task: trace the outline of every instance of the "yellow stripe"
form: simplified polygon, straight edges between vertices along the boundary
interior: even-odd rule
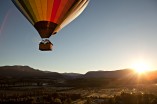
[[[31,7],[28,1],[26,0],[19,0],[19,1],[27,13],[34,21],[35,23],[37,20],[37,19],[33,12]]]
[[[34,13],[30,4],[28,0],[23,0],[23,1],[25,4],[27,8],[33,17],[33,18],[35,21],[36,23],[38,21],[37,18]]]
[[[42,10],[43,18],[41,19],[46,20],[47,20],[46,16],[47,18],[47,0],[40,0],[41,2]]]
[[[37,19],[38,22],[40,19],[40,18],[36,5],[34,0],[28,0],[32,9],[33,12]]]
[[[38,21],[39,21],[43,20],[43,16],[42,9],[41,5],[42,5],[40,1],[41,0],[34,0],[35,2],[36,3],[32,5],[36,5],[36,9],[38,14]],[[30,0],[30,1],[31,1],[32,0]]]

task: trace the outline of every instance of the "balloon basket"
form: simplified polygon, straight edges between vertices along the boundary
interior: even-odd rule
[[[44,51],[52,51],[53,44],[48,40],[42,40],[44,41],[40,42],[39,46],[39,50]]]

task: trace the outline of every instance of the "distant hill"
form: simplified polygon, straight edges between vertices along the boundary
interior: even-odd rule
[[[62,73],[62,75],[73,78],[79,78],[83,76],[83,74],[75,73]]]
[[[46,77],[57,78],[61,78],[64,77],[60,74],[56,72],[46,72],[36,69],[34,69],[28,66],[19,66],[15,65],[17,66],[4,66],[0,67],[0,77],[7,78],[18,78],[33,77]]]
[[[133,86],[136,85],[134,86],[141,84],[139,85],[146,84],[152,84],[157,83],[157,71],[153,71],[148,73],[148,72],[144,74],[143,72],[143,74],[139,74],[132,70],[128,69],[122,69],[124,70],[108,71],[90,71],[85,74],[81,77],[80,78],[72,79],[67,81],[67,85],[71,86],[71,87],[75,86],[73,87],[108,87],[106,88],[111,87],[129,86]]]
[[[86,73],[83,77],[83,78],[88,79],[92,79],[92,81],[94,77],[94,79],[98,79],[99,82],[100,80],[101,79],[111,79],[113,80],[114,78],[114,85],[115,83],[118,84],[122,84],[126,83],[128,84],[139,83],[137,84],[142,83],[140,84],[145,83],[145,84],[148,83],[146,84],[151,83],[157,83],[157,71],[155,71],[157,70],[148,72],[141,74],[139,74],[134,71],[130,69],[122,69],[124,70],[108,71],[90,71]]]
[[[129,69],[123,69],[123,70],[109,71],[91,71],[87,72],[84,76],[86,78],[121,78],[129,76],[129,75],[134,73],[133,70]]]

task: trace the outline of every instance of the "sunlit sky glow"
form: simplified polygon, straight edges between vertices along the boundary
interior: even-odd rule
[[[135,72],[140,73],[138,74],[147,73],[149,71],[153,71],[153,68],[151,68],[152,65],[150,63],[143,60],[138,60],[132,64],[131,68],[135,70]]]
[[[0,66],[11,65],[27,65],[37,69],[53,71],[62,72],[72,72],[85,73],[90,70],[116,70],[120,69],[129,68],[136,62],[139,60],[146,60],[146,62],[151,63],[151,69],[157,69],[157,4],[157,0],[91,0],[88,6],[82,14],[78,18],[63,29],[56,35],[50,38],[54,45],[54,50],[51,52],[42,52],[38,50],[38,45],[41,39],[37,32],[33,27],[16,8],[10,0],[1,0],[0,3]]]

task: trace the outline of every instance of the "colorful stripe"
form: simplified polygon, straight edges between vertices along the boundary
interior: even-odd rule
[[[55,23],[62,26],[59,27],[62,27],[66,25],[64,24],[70,23],[67,21],[71,21],[78,16],[80,9],[81,11],[85,10],[80,8],[85,8],[85,5],[88,4],[89,0],[12,0],[13,2],[22,13],[33,25],[37,22],[42,21],[49,21]]]

